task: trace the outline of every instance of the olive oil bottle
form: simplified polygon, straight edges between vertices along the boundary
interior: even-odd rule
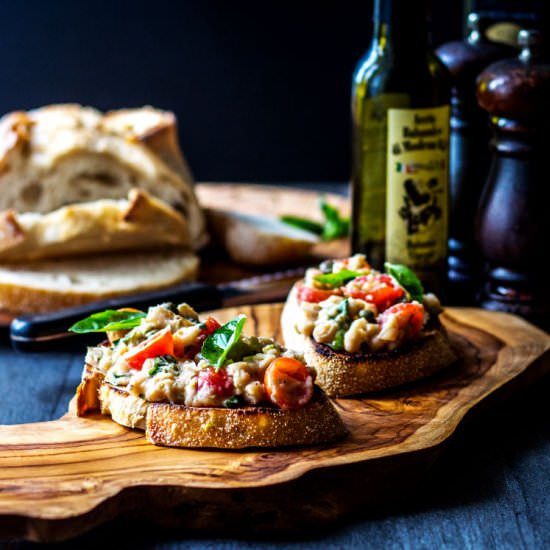
[[[427,27],[427,12],[424,0],[374,0],[374,34],[371,47],[359,62],[353,77],[352,97],[353,149],[352,184],[352,250],[366,254],[371,264],[380,269],[385,261],[405,264],[413,268],[430,288],[441,291],[441,283],[446,271],[448,220],[448,180],[450,77],[431,47]]]

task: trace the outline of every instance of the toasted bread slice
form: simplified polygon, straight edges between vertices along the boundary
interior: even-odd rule
[[[316,383],[331,397],[341,397],[377,391],[405,384],[433,374],[453,363],[456,358],[449,341],[444,327],[436,319],[422,338],[405,344],[396,350],[367,353],[351,353],[334,351],[330,346],[317,342],[311,337],[306,337],[297,330],[296,323],[299,305],[295,286],[291,291],[284,306],[281,318],[281,325],[283,337],[286,347],[302,352],[307,363],[316,369],[317,373]]]
[[[338,414],[324,393],[317,389],[311,401],[300,409],[284,410],[273,407],[257,407],[249,406],[240,408],[192,407],[170,403],[149,402],[105,381],[103,375],[86,366],[82,382],[77,390],[77,415],[83,415],[90,411],[99,409],[101,413],[110,415],[115,422],[128,427],[144,430],[149,441],[156,445],[175,447],[239,449],[250,447],[277,447],[326,443],[342,437],[348,432]]]
[[[310,402],[300,409],[286,410],[269,407],[248,407],[232,409],[187,407],[165,403],[156,403],[151,405],[147,416],[147,439],[157,445],[180,447],[205,447],[235,449],[250,447],[269,447],[273,448],[298,445],[308,445],[331,442],[344,436],[347,431],[336,411],[324,393],[318,390]]]

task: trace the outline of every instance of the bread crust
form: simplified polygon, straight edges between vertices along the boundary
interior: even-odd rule
[[[128,427],[145,430],[147,439],[155,445],[174,447],[239,449],[253,447],[265,447],[274,448],[301,445],[310,445],[330,442],[345,436],[347,431],[337,412],[324,393],[317,389],[311,401],[300,409],[284,410],[272,407],[245,407],[241,408],[193,407],[170,403],[149,402],[101,379],[98,394],[101,413],[110,415],[115,422]],[[82,415],[93,409],[93,400],[88,400],[85,406],[78,407],[79,402],[77,398],[77,414]],[[99,379],[92,377],[87,382],[89,387]],[[79,394],[88,394],[84,386]]]
[[[11,210],[0,213],[0,262],[13,262],[30,261],[61,257],[88,255],[92,253],[166,248],[171,247],[190,248],[188,227],[185,219],[176,211],[167,204],[142,190],[135,188],[128,193],[128,198],[119,200],[107,199],[69,205],[47,214],[19,214]]]
[[[283,337],[286,347],[303,352],[307,364],[315,368],[317,372],[316,382],[330,397],[342,397],[377,391],[405,384],[432,375],[455,362],[456,356],[450,344],[445,328],[436,319],[422,339],[408,343],[393,351],[365,353],[336,352],[326,344],[316,342],[313,338],[304,336],[296,328],[295,321],[299,305],[295,286],[291,291],[284,306],[281,318],[281,325]]]
[[[74,104],[61,104],[48,106],[30,111],[9,113],[0,120],[0,210],[12,208],[19,212],[49,212],[67,204],[107,198],[115,199],[125,197],[131,187],[138,187],[165,201],[181,213],[188,222],[191,246],[196,250],[204,245],[207,239],[205,220],[193,190],[193,180],[177,143],[176,120],[172,113],[147,107],[112,112],[106,115],[94,109]]]
[[[156,403],[151,405],[147,417],[147,439],[156,445],[176,447],[196,447],[238,449],[250,447],[267,447],[274,448],[299,445],[310,445],[330,442],[345,436],[346,430],[336,411],[324,393],[318,392],[307,405],[299,409],[285,410],[267,407],[249,407],[232,409],[187,407],[165,403]]]

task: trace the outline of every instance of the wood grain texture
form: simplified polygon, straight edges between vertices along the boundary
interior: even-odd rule
[[[383,494],[390,497],[405,475],[424,470],[435,457],[441,445],[476,404],[521,375],[533,380],[549,371],[550,336],[516,317],[482,310],[452,308],[442,317],[460,358],[457,364],[436,376],[414,385],[358,399],[341,399],[334,401],[351,435],[338,444],[280,451],[272,450],[236,452],[158,448],[147,443],[142,433],[123,428],[102,416],[79,418],[71,411],[58,421],[0,427],[0,531],[37,540],[55,540],[71,536],[123,513],[147,513],[147,517],[194,527],[211,527],[218,522],[250,522],[250,513],[265,515],[255,526],[274,528],[338,517],[362,500],[375,500]],[[279,337],[280,304],[238,308],[250,317],[246,332]],[[364,484],[370,479],[368,492],[353,491],[359,475]],[[214,314],[222,321],[235,316],[237,310],[223,310]],[[246,503],[235,507],[235,498]]]

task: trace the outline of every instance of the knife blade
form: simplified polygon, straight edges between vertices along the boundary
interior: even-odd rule
[[[10,340],[13,347],[18,350],[27,352],[59,349],[62,342],[64,347],[68,339],[73,343],[90,341],[90,335],[68,332],[69,327],[78,321],[98,311],[128,307],[144,310],[164,302],[172,302],[176,303],[187,302],[198,312],[227,307],[249,304],[281,301],[285,298],[292,284],[304,274],[306,268],[298,268],[242,279],[226,283],[212,284],[196,282],[187,282],[165,289],[107,299],[48,313],[19,316],[10,323]]]

